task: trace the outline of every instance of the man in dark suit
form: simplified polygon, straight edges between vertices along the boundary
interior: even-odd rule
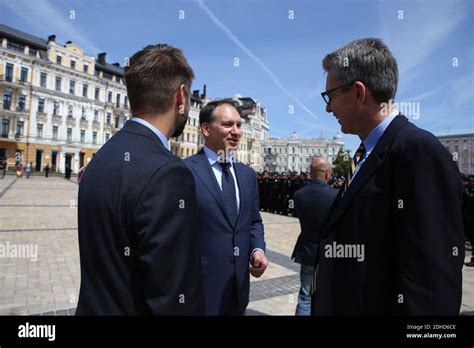
[[[81,286],[76,315],[141,315],[145,314],[172,315],[202,314],[204,309],[199,251],[194,247],[198,243],[196,198],[193,177],[182,161],[169,151],[169,137],[180,135],[186,123],[190,106],[190,88],[194,73],[180,50],[167,45],[149,46],[134,54],[125,70],[125,80],[133,118],[100,149],[89,164],[80,183],[78,212],[81,273]]]
[[[461,207],[462,190],[457,167],[445,147],[430,133],[415,126],[396,110],[393,101],[396,93],[398,78],[397,63],[387,46],[380,39],[361,39],[350,43],[325,57],[322,65],[327,73],[326,91],[322,95],[327,104],[326,111],[334,114],[340,124],[343,133],[358,135],[362,142],[357,151],[347,181],[340,191],[324,223],[324,240],[319,245],[319,260],[313,292],[312,313],[319,315],[459,315],[462,294],[462,268],[464,257],[464,242]]]
[[[266,269],[268,263],[265,253],[264,231],[259,211],[259,197],[255,172],[249,167],[237,161],[236,153],[241,135],[241,119],[240,112],[232,102],[228,100],[210,102],[200,110],[200,125],[206,144],[197,154],[186,159],[185,163],[191,170],[194,176],[196,186],[199,215],[199,231],[205,305],[207,315],[243,315],[249,301],[249,272],[255,277],[260,277]]]
[[[300,279],[301,285],[298,298],[298,303],[296,309],[296,315],[310,315],[311,309],[311,298],[310,289],[317,259],[317,244],[319,243],[322,223],[337,194],[337,190],[331,187],[328,183],[332,176],[332,165],[323,157],[319,156],[314,158],[311,164],[311,175],[312,181],[294,194],[294,207],[300,222],[301,232],[298,238],[292,255],[292,259],[301,265],[300,274]]]

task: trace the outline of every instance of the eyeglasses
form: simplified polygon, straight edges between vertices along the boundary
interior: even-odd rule
[[[356,82],[357,81],[352,81],[352,82],[336,87],[321,93],[321,95],[323,99],[326,103],[328,105],[330,105],[332,99],[329,95],[329,93],[333,92],[336,90],[346,87],[350,86]]]

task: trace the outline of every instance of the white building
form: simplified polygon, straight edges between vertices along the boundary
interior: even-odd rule
[[[308,172],[312,159],[316,156],[320,155],[325,157],[332,163],[340,149],[345,146],[341,135],[338,134],[331,140],[317,138],[305,139],[299,139],[294,131],[288,139],[274,138],[269,138],[263,142],[264,170],[271,172],[285,172],[289,171]]]

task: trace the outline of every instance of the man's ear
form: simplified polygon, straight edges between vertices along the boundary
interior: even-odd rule
[[[209,123],[205,122],[201,124],[201,130],[203,134],[205,137],[209,136],[210,132],[209,131]]]
[[[361,82],[360,81],[356,81],[354,84],[354,85],[356,89],[356,97],[357,103],[361,105],[362,104],[365,102],[368,95],[367,93],[368,91],[367,87]]]
[[[184,114],[183,113],[185,112],[185,108],[187,99],[187,87],[183,84],[181,84],[178,89],[176,96],[176,106],[178,109],[178,113]]]

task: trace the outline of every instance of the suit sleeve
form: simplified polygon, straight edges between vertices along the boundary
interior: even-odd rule
[[[198,226],[195,186],[192,175],[182,162],[172,162],[161,167],[153,176],[147,185],[139,200],[136,210],[136,217],[138,245],[137,251],[140,268],[143,274],[144,283],[143,288],[146,301],[153,314],[164,315],[198,315],[204,312],[200,263],[199,244],[196,226]]]
[[[413,315],[458,315],[462,297],[462,268],[464,257],[464,243],[461,208],[461,194],[460,175],[448,152],[435,138],[417,135],[412,138],[396,155],[396,164],[394,170],[392,198],[394,212],[393,231],[397,241],[396,247],[398,275],[398,292],[395,299],[398,313]]]
[[[265,252],[266,244],[264,240],[264,229],[260,213],[259,200],[259,194],[258,185],[255,174],[252,169],[252,179],[251,177],[252,183],[253,199],[252,216],[250,236],[250,253],[256,249],[260,249]]]

